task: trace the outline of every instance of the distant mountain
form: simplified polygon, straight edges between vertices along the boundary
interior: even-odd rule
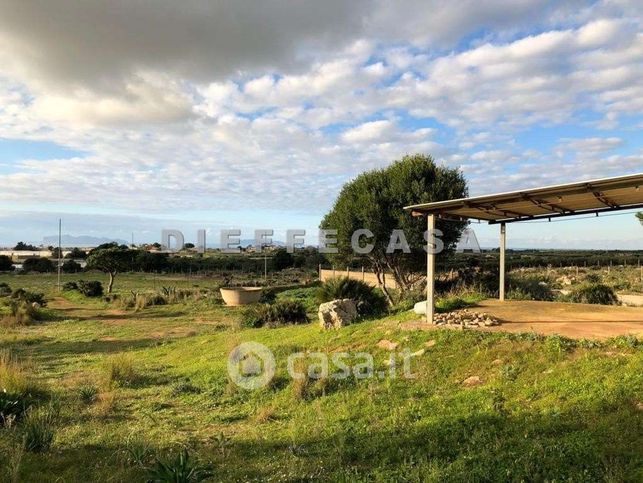
[[[112,238],[107,238],[87,236],[80,236],[62,235],[62,247],[94,247],[106,243],[117,242],[115,243],[128,245],[130,243],[125,240]],[[58,246],[58,236],[45,236],[42,242],[43,246]]]

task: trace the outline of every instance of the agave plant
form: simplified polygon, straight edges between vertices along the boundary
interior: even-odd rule
[[[178,455],[166,457],[157,457],[154,465],[148,469],[149,483],[194,483],[204,481],[214,475],[209,467],[191,461],[189,453],[187,449],[183,449]]]

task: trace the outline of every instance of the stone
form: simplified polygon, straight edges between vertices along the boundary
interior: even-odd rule
[[[425,347],[429,348],[432,347],[436,345],[436,340],[433,340],[433,339],[426,342],[425,343]]]
[[[377,347],[381,349],[390,350],[394,350],[397,348],[398,344],[399,343],[395,342],[385,339],[381,339],[377,344]]]
[[[419,357],[425,354],[426,350],[427,349],[421,349],[411,354],[411,357]]]
[[[642,402],[638,402],[636,406],[637,410],[642,411],[643,411],[643,404]]]
[[[482,379],[478,376],[471,376],[463,381],[462,380],[462,385],[466,387],[472,387],[477,386],[483,383]]]
[[[350,299],[338,299],[320,305],[318,311],[318,315],[321,328],[326,329],[337,329],[350,324],[358,317],[356,303]]]
[[[492,365],[496,366],[501,365],[502,365],[504,361],[501,359],[496,359],[492,361]]]
[[[425,301],[421,301],[415,304],[413,309],[415,314],[422,315],[426,315],[426,304],[427,306],[426,299]]]

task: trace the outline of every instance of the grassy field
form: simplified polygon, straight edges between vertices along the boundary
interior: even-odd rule
[[[408,312],[356,324],[337,331],[322,332],[315,323],[277,328],[241,329],[239,309],[225,308],[212,298],[135,310],[73,294],[57,295],[53,290],[55,276],[0,276],[0,282],[48,293],[47,320],[29,326],[0,328],[0,351],[19,359],[25,379],[40,391],[39,406],[55,405],[53,446],[46,452],[21,452],[22,424],[0,428],[0,450],[3,455],[0,480],[33,482],[54,481],[153,481],[150,468],[187,448],[193,461],[211,467],[213,481],[612,481],[643,481],[643,351],[635,339],[622,338],[601,343],[573,342],[563,338],[445,330],[403,332],[400,323],[417,317]],[[371,353],[378,377],[292,381],[286,371],[287,356],[296,351]],[[277,360],[277,375],[267,387],[254,391],[242,390],[228,380],[226,360],[231,349],[248,340],[269,346]],[[118,276],[115,287],[120,294],[169,286],[215,288],[218,282],[138,275]],[[383,339],[397,343],[397,355],[405,348],[417,354],[409,361],[414,379],[379,377],[379,372],[388,374],[389,351],[376,345]],[[303,299],[312,311],[312,287],[283,292],[278,297]],[[0,364],[0,387],[8,376]]]

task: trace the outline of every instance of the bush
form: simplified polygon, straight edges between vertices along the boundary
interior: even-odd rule
[[[75,281],[72,281],[64,283],[62,287],[63,291],[73,291],[78,290],[78,285]]]
[[[10,318],[3,319],[3,323],[10,326],[18,325],[19,326],[27,326],[39,319],[39,314],[37,309],[30,303],[20,300],[12,300],[10,303]]]
[[[23,271],[28,272],[35,272],[42,273],[53,272],[55,268],[54,264],[49,259],[45,258],[29,258],[24,261],[22,265]]]
[[[82,269],[81,265],[73,260],[66,260],[62,265],[62,271],[66,273],[77,273],[81,271],[82,271]]]
[[[12,294],[12,290],[10,287],[7,283],[2,282],[1,284],[0,282],[0,297],[6,297],[11,295]]]
[[[16,290],[11,294],[11,298],[16,300],[25,302],[29,304],[36,303],[42,307],[46,306],[46,302],[43,293],[33,292],[27,291],[21,288]]]
[[[87,297],[99,297],[103,295],[104,291],[101,281],[89,281],[79,280],[77,284],[77,288],[79,292],[83,295]]]
[[[613,289],[606,285],[598,283],[590,283],[579,286],[570,292],[569,299],[571,302],[592,304],[613,305],[618,304],[618,299]]]
[[[24,446],[27,451],[36,453],[40,453],[48,451],[52,445],[55,437],[55,433],[54,424],[57,417],[57,412],[52,406],[36,410],[32,408],[28,411],[24,423]]]
[[[13,264],[11,257],[4,255],[0,255],[0,272],[5,271],[11,271],[14,269]]]
[[[344,277],[342,278],[332,278],[323,283],[318,289],[317,298],[319,303],[323,303],[338,299],[350,299],[356,302],[358,314],[361,316],[373,316],[378,315],[386,311],[387,307],[386,297],[377,289],[359,280]]]
[[[538,277],[529,276],[531,277],[511,277],[509,281],[509,289],[506,297],[511,300],[525,300],[548,301],[554,301],[554,294],[547,281],[543,281]]]
[[[308,319],[305,305],[299,301],[284,299],[286,300],[279,300],[272,304],[259,304],[251,306],[245,309],[242,315],[242,324],[244,327],[255,328],[266,326],[277,326],[282,325],[307,323]]]

